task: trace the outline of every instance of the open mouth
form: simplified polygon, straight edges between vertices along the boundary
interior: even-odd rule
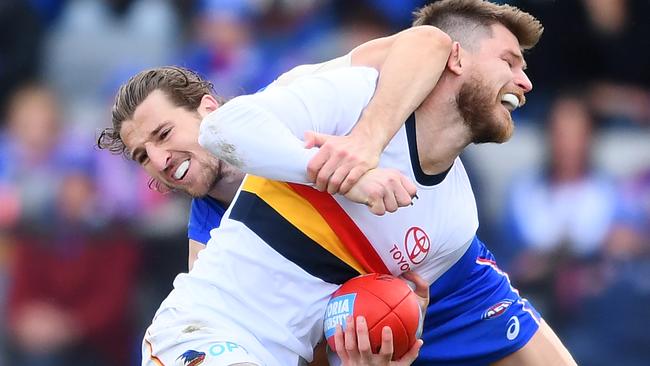
[[[519,105],[519,99],[515,94],[509,93],[505,93],[501,98],[501,104],[507,109],[511,112],[515,110]]]
[[[178,180],[182,180],[186,175],[189,170],[190,165],[190,161],[189,159],[180,163],[176,169],[173,175],[174,179]]]

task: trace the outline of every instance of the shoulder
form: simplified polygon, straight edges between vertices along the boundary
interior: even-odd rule
[[[302,77],[316,74],[335,69],[351,66],[351,54],[346,54],[346,55],[327,61],[321,63],[300,65],[283,74],[271,84],[268,86],[271,87],[285,85],[287,85],[296,80]]]
[[[241,96],[233,99],[233,101],[241,99],[262,99],[266,96],[281,93],[292,92],[298,96],[303,97],[313,95],[321,95],[328,90],[336,91],[342,98],[352,93],[359,93],[364,94],[369,90],[374,92],[379,74],[377,70],[373,68],[361,66],[348,66],[346,67],[339,67],[323,71],[301,75],[290,82],[273,84],[272,86],[256,94]]]
[[[341,67],[311,75],[296,80],[296,84],[307,81],[311,79],[327,82],[335,82],[342,85],[364,83],[374,87],[376,83],[379,73],[376,69],[364,66],[351,66],[347,67]]]
[[[343,111],[357,114],[368,103],[375,91],[379,71],[368,67],[353,66],[339,68],[301,77],[287,85],[279,85],[264,90],[255,94],[236,97],[214,112],[214,117],[208,117],[213,119],[224,118],[243,120],[250,119],[253,112],[264,114],[269,111],[276,114],[281,113],[285,122],[289,119],[298,119],[297,123],[303,123],[304,112],[308,112],[312,118],[319,120],[330,119],[336,117],[331,115]],[[347,117],[347,113],[340,114]]]

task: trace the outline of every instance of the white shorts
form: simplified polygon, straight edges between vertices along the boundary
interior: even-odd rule
[[[265,364],[255,355],[263,351],[258,341],[254,338],[236,331],[232,331],[224,327],[213,328],[198,321],[189,320],[184,322],[179,320],[175,326],[165,322],[154,322],[146,332],[142,346],[143,357],[142,366],[192,366],[196,365],[209,366],[229,366],[234,364],[245,363],[261,366]]]
[[[143,342],[143,366],[192,366],[191,357],[205,357],[200,365],[227,365],[245,362],[268,366],[292,366],[301,365],[312,359],[314,347],[323,336],[322,326],[324,310],[331,294],[339,287],[312,276],[265,244],[260,238],[237,222],[228,222],[219,234],[219,240],[210,242],[200,253],[191,273],[181,274],[174,281],[175,288],[157,312]]]

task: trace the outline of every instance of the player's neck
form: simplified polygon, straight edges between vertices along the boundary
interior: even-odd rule
[[[223,172],[223,176],[212,188],[209,192],[208,195],[227,206],[229,206],[233,199],[245,175],[244,173],[233,168],[229,168]]]
[[[444,171],[450,167],[454,161],[471,141],[470,132],[460,115],[454,103],[450,103],[448,99],[442,100],[430,96],[416,111],[416,124],[417,146],[422,170],[427,174],[436,174]]]

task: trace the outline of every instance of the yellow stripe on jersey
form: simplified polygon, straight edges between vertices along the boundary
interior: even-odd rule
[[[286,183],[271,180],[255,176],[248,175],[243,182],[242,190],[255,194],[263,200],[289,222],[308,237],[361,274],[367,273],[361,264],[357,261],[318,211],[305,199],[297,193]]]

